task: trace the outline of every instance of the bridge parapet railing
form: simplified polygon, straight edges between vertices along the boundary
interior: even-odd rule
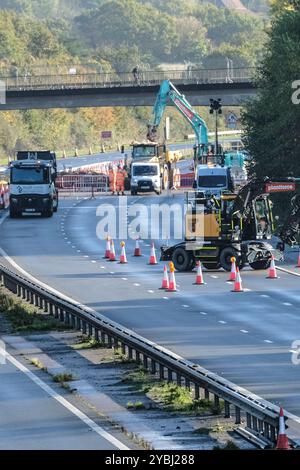
[[[10,76],[0,76],[0,79],[6,83],[7,90],[32,90],[86,88],[107,88],[133,86],[148,86],[159,85],[162,81],[167,79],[178,85],[183,84],[217,84],[245,82],[251,82],[255,74],[255,68],[248,68],[224,69],[210,69],[158,71],[142,71],[135,77],[132,72],[116,73],[98,73],[94,72],[90,73],[43,75],[28,75],[14,77]]]

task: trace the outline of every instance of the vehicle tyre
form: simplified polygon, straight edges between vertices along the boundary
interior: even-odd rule
[[[19,214],[17,211],[10,207],[9,212],[10,218],[16,218],[20,215]]]
[[[172,257],[172,260],[174,264],[175,269],[178,271],[182,272],[187,271],[191,271],[192,255],[183,248],[179,247],[174,250]]]
[[[220,256],[220,263],[223,269],[227,271],[231,271],[231,258],[234,257],[236,258],[238,266],[240,263],[240,259],[235,249],[230,247],[229,247],[222,249]]]
[[[56,213],[58,209],[58,194],[56,194],[56,204],[57,205],[53,206],[53,212],[55,212]]]
[[[202,263],[203,267],[204,267],[208,270],[216,270],[220,269],[221,265],[219,262],[214,262],[210,263],[204,262]]]
[[[259,260],[251,263],[249,263],[250,267],[255,270],[265,270],[269,268],[270,266],[271,261],[269,260]]]
[[[137,195],[137,191],[135,190],[131,190],[131,194],[132,196]]]
[[[49,218],[53,216],[54,209],[52,205],[51,207],[44,211],[43,211],[42,215],[45,217]]]

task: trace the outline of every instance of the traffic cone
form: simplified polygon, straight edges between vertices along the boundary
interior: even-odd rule
[[[294,267],[300,268],[300,249],[299,247],[298,261],[297,265]]]
[[[122,247],[121,251],[120,260],[119,259],[120,264],[126,264],[127,262],[127,260],[125,248],[125,242],[121,242],[121,249]]]
[[[157,263],[157,261],[156,256],[154,243],[152,242],[151,248],[151,252],[149,262],[150,265],[156,265]]]
[[[106,239],[106,247],[105,254],[104,258],[109,259],[110,257],[110,240],[108,236]]]
[[[135,249],[134,251],[134,255],[135,257],[139,257],[142,256],[141,249],[139,243],[139,238],[137,238],[136,241]]]
[[[284,415],[284,413],[282,406],[280,409],[279,420],[279,429],[277,442],[276,447],[276,449],[281,450],[290,450],[291,448],[289,444],[288,438],[286,434]]]
[[[243,292],[241,276],[240,275],[239,268],[236,268],[236,279],[234,284],[234,288],[232,292]]]
[[[231,270],[230,274],[229,281],[234,282],[236,279],[236,273],[237,275],[236,268],[236,259],[237,258],[233,257],[231,259]]]
[[[279,276],[277,276],[277,272],[275,264],[274,256],[272,254],[271,262],[268,275],[267,278],[270,279],[275,279]]]
[[[167,290],[169,292],[176,292],[177,290],[176,286],[175,271],[174,263],[172,262],[170,262],[169,265],[170,269],[170,273],[169,286]]]
[[[203,278],[201,262],[199,261],[197,261],[197,273],[196,278],[195,285],[200,285],[204,284],[204,282]]]
[[[163,272],[163,278],[162,282],[161,289],[168,289],[169,287],[169,280],[167,267],[165,264]]]
[[[110,252],[109,261],[116,261],[116,257],[115,253],[114,242],[112,239],[110,242]]]

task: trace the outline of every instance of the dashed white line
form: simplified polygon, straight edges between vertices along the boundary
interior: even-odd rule
[[[264,340],[265,343],[269,343],[269,344],[273,343],[273,341],[269,340]]]
[[[164,296],[163,299],[165,300],[169,300],[169,298]]]
[[[149,290],[146,292],[153,294],[155,292],[153,290]]]
[[[106,269],[106,267],[104,266],[99,267],[102,269]]]
[[[216,275],[215,275],[211,275],[210,277],[214,279],[216,279],[220,277]]]
[[[129,280],[125,277],[123,277],[122,280],[126,281]]]
[[[220,324],[227,324],[227,322],[222,320],[218,321]]]
[[[200,314],[204,316],[208,315],[207,314],[206,312],[201,311]]]
[[[261,294],[261,297],[265,298],[269,298],[270,296],[266,294]]]
[[[82,251],[78,249],[77,252],[78,253],[80,253]]]
[[[89,258],[89,255],[83,255],[84,258]]]
[[[288,306],[292,306],[292,304],[288,302],[283,302],[283,305]]]
[[[245,334],[248,333],[248,330],[241,329],[240,332],[245,333]]]
[[[139,287],[141,285],[139,283],[135,283],[133,284],[135,287]]]
[[[90,262],[95,264],[96,262],[96,260],[90,260],[92,261]]]
[[[110,272],[111,275],[115,274],[115,272]]]
[[[185,308],[189,308],[189,305],[183,304],[182,307]]]

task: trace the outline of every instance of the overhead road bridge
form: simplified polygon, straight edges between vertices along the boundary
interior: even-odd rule
[[[6,103],[0,105],[0,110],[29,109],[62,108],[124,106],[152,106],[157,94],[161,82],[166,79],[171,80],[181,91],[187,95],[191,104],[195,106],[205,106],[209,104],[209,98],[222,98],[223,105],[236,106],[241,105],[245,100],[252,99],[256,93],[256,88],[253,79],[255,72],[255,68],[237,68],[229,70],[225,69],[170,71],[151,71],[141,72],[137,81],[131,73],[94,73],[47,75],[32,75],[13,77],[0,77],[6,88]]]

